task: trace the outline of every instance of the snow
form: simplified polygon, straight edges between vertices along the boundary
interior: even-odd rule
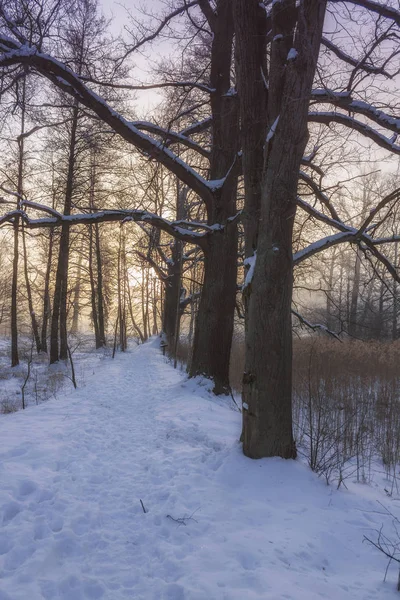
[[[256,263],[257,254],[256,250],[253,255],[248,257],[244,259],[244,265],[248,268],[245,279],[242,289],[244,290],[251,284],[254,274],[255,267]]]
[[[346,90],[344,91],[337,92],[337,91],[326,88],[318,88],[313,90],[311,96],[316,98],[320,97],[318,96],[331,98],[332,100],[337,99],[341,99],[339,98],[345,99],[349,98],[351,96],[350,92]]]
[[[294,264],[298,264],[304,260],[321,251],[339,243],[347,241],[353,237],[355,237],[355,233],[350,232],[346,230],[339,233],[334,234],[324,237],[317,241],[310,244],[304,248],[300,250],[293,255],[293,260]],[[333,218],[330,222],[334,223]]]
[[[395,131],[396,135],[400,132],[400,118],[385,113],[369,103],[359,100],[353,100],[349,91],[344,91],[338,92],[328,89],[316,89],[312,91],[312,97],[318,99],[327,100],[333,103],[336,101],[341,100],[348,101],[341,105],[339,101],[339,106],[349,111],[362,114],[367,117],[375,121],[384,127],[388,127]]]
[[[261,75],[265,88],[266,89],[268,90],[269,89],[269,85],[267,80],[265,76],[264,70],[263,69],[261,65],[260,69]]]
[[[400,153],[400,145],[396,144],[395,143],[397,136],[390,138],[383,135],[376,130],[356,119],[348,116],[342,113],[334,112],[320,112],[310,111],[307,118],[311,121],[320,122],[328,124],[332,121],[353,129],[365,136],[371,139],[381,146],[393,152]],[[392,125],[387,120],[383,125]]]
[[[273,137],[275,133],[279,120],[280,117],[278,116],[275,120],[270,129],[267,135],[266,139],[266,143],[268,143]]]
[[[296,49],[295,48],[291,48],[288,53],[287,57],[287,61],[292,61],[296,59],[298,55],[298,53]]]
[[[15,414],[0,416],[0,600],[166,600],[315,600],[320,598],[335,600],[397,599],[395,566],[390,567],[386,583],[382,582],[387,561],[363,541],[364,534],[372,537],[384,518],[378,511],[377,499],[396,511],[400,498],[386,498],[381,481],[369,486],[348,482],[348,490],[329,487],[300,462],[278,459],[250,460],[243,456],[239,442],[240,414],[232,409],[232,401],[213,398],[206,380],[188,380],[180,370],[174,370],[160,352],[158,339],[102,363],[86,376],[86,384],[75,392]]]

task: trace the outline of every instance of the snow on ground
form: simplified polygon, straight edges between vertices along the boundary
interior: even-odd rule
[[[123,600],[238,600],[395,599],[396,569],[391,566],[386,583],[382,583],[386,564],[382,555],[363,542],[363,534],[372,535],[385,519],[379,512],[378,499],[395,512],[399,501],[385,496],[382,486],[352,485],[342,492],[328,486],[299,462],[274,459],[255,461],[243,457],[239,443],[240,415],[225,401],[216,401],[200,383],[186,380],[182,372],[173,370],[152,341],[123,355],[102,362],[94,374],[87,375],[85,387],[60,398],[0,418],[0,600]]]
[[[32,340],[27,337],[20,336],[19,343],[20,366],[10,369],[11,342],[9,338],[0,337],[0,413],[13,412],[22,408],[22,388],[25,384],[25,405],[38,404],[46,401],[50,398],[57,398],[73,388],[71,366],[62,362],[49,366],[48,361],[48,356],[44,354],[37,355],[32,346]],[[86,375],[91,368],[98,366],[98,362],[110,355],[112,349],[104,349],[100,351],[93,351],[94,345],[93,336],[87,335],[69,336],[75,369],[75,375],[79,385],[84,384]],[[28,378],[28,360],[31,360],[29,377]]]

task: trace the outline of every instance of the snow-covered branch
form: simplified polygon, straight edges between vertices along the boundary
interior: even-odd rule
[[[80,80],[79,76],[65,65],[49,55],[38,52],[36,48],[21,44],[0,33],[0,48],[3,52],[0,56],[0,67],[15,64],[25,64],[31,67],[54,83],[57,87],[76,98],[79,102],[91,110],[128,142],[151,157],[155,158],[200,196],[207,204],[212,201],[213,191],[221,186],[221,182],[215,182],[206,180],[173,152],[162,143],[155,140],[141,131],[125,118]]]
[[[376,2],[372,0],[346,0],[350,3],[359,6],[377,14],[380,16],[391,20],[399,26],[400,26],[400,11],[392,7],[386,2],[382,3]],[[343,0],[329,0],[332,2],[343,2]]]
[[[354,58],[345,52],[337,46],[330,40],[326,38],[322,38],[322,43],[326,48],[332,52],[341,60],[346,63],[367,73],[378,75],[382,75],[390,79],[394,77],[396,73],[390,73],[383,68],[382,66],[378,66],[365,62],[365,60],[359,60]]]
[[[314,331],[320,330],[336,339],[341,342],[342,341],[338,334],[334,332],[328,328],[324,325],[320,324],[314,324],[309,321],[299,313],[293,309],[291,311],[294,316],[299,320],[301,324]]]
[[[187,136],[202,132],[208,129],[212,126],[212,117],[210,116],[203,120],[195,123],[187,127],[180,132],[180,135],[185,136]]]
[[[168,81],[150,84],[119,84],[101,81],[91,77],[80,76],[81,80],[86,83],[92,83],[99,86],[117,89],[122,89],[136,91],[157,89],[169,87],[194,88],[209,94],[213,93],[215,90],[204,84],[193,81],[174,81],[168,82]]]
[[[313,217],[339,231],[338,233],[327,236],[309,245],[296,253],[293,258],[294,265],[297,265],[314,255],[335,245],[347,242],[357,243],[364,251],[369,250],[378,261],[382,263],[394,279],[400,283],[400,277],[395,266],[390,261],[376,246],[391,243],[398,243],[400,240],[400,236],[394,236],[383,238],[374,238],[367,233],[367,231],[373,229],[372,221],[382,208],[393,202],[400,200],[400,189],[396,189],[385,197],[369,215],[358,229],[349,226],[338,220],[333,219],[326,215],[318,211],[299,197],[297,199],[297,205]]]
[[[187,229],[177,224],[152,213],[142,210],[106,210],[93,213],[89,213],[68,215],[63,215],[53,210],[48,207],[25,201],[24,204],[36,210],[48,213],[51,216],[40,218],[32,218],[23,210],[17,210],[11,211],[0,217],[0,226],[9,223],[13,223],[16,218],[20,218],[26,227],[30,229],[38,229],[68,225],[72,226],[77,225],[86,225],[105,222],[116,222],[125,223],[130,221],[149,224],[162,230],[174,237],[186,242],[203,247],[206,242],[206,237],[214,232],[213,231],[199,232]]]
[[[146,131],[154,135],[158,135],[162,137],[165,144],[168,145],[172,142],[179,143],[197,152],[206,158],[210,158],[210,152],[186,136],[181,133],[170,131],[172,130],[165,129],[149,122],[141,121],[134,121],[130,123],[139,130]]]
[[[345,126],[358,132],[364,136],[374,141],[376,144],[389,151],[396,154],[400,154],[400,145],[395,143],[397,135],[396,134],[390,139],[369,126],[349,116],[335,112],[315,112],[311,111],[308,117],[310,121],[324,124],[329,126],[332,123],[336,123]]]
[[[380,126],[389,130],[397,134],[400,134],[400,116],[396,117],[388,114],[376,108],[372,104],[358,100],[354,100],[349,92],[336,92],[329,90],[321,89],[317,89],[312,91],[312,100],[315,100],[319,103],[328,103],[339,107],[349,112],[362,115],[373,121]]]

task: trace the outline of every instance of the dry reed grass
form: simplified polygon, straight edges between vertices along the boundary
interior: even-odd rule
[[[372,476],[372,464],[376,458],[380,458],[391,481],[391,492],[397,486],[396,469],[400,462],[400,340],[392,343],[375,341],[346,341],[342,343],[324,336],[315,336],[294,339],[293,374],[293,404],[294,430],[299,452],[303,453],[312,469],[325,477],[327,481],[336,480],[339,485],[350,475],[355,475],[358,480],[369,481]],[[241,392],[241,381],[244,365],[244,344],[240,338],[234,340],[231,358],[231,385],[237,392]]]

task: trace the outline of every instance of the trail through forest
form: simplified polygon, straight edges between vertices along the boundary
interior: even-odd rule
[[[251,460],[243,456],[239,443],[240,417],[229,400],[218,400],[210,394],[204,380],[187,380],[185,374],[172,368],[159,351],[157,339],[112,359],[97,360],[87,375],[85,386],[63,397],[0,418],[0,600],[81,600],[102,598],[106,600],[245,600],[396,599],[396,566],[390,567],[386,583],[382,582],[387,561],[362,539],[365,534],[372,538],[381,525],[391,534],[391,520],[382,515],[378,500],[396,514],[400,498],[385,496],[383,476],[377,473],[375,484],[368,486],[347,481],[348,490],[329,487],[300,462],[277,459]]]

